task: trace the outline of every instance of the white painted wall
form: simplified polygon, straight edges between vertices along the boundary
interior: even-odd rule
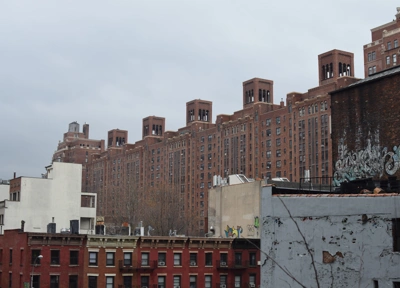
[[[315,276],[310,255],[307,250],[303,239],[296,226],[280,200],[284,202],[305,238],[314,256],[314,261],[317,271],[320,287],[373,287],[373,280],[377,280],[380,287],[393,287],[393,281],[400,281],[400,252],[393,252],[392,223],[392,218],[400,218],[400,196],[370,197],[316,197],[277,197],[271,195],[272,187],[263,187],[261,195],[262,199],[262,207],[260,224],[262,224],[261,249],[287,270],[306,287],[317,287]],[[262,253],[261,253],[261,287],[301,287]],[[333,263],[323,263],[323,250],[335,257]],[[368,220],[363,225],[362,214],[367,215]]]
[[[0,183],[0,201],[7,199],[9,199],[9,191],[10,185],[8,184],[4,184]]]
[[[254,238],[259,238],[259,227],[258,229],[254,227],[254,217],[260,217],[260,189],[261,181],[257,181],[248,183],[216,187],[209,190],[208,207],[208,223],[215,228],[215,237],[227,237],[225,231],[228,227],[226,226],[233,227],[237,230],[238,226],[242,227],[242,232],[239,237]]]
[[[48,179],[22,177],[21,182],[20,201],[7,201],[0,202],[0,214],[4,214],[4,224],[1,233],[6,229],[16,229],[21,227],[21,220],[25,220],[25,231],[30,232],[47,232],[47,225],[53,221],[56,223],[56,232],[59,232],[61,228],[70,228],[70,220],[81,220],[82,217],[87,218],[92,218],[95,224],[96,212],[96,208],[81,208],[81,188],[82,166],[78,164],[55,162],[48,169]],[[85,193],[83,194],[96,196],[96,193]],[[86,230],[79,232],[84,233],[92,233]]]

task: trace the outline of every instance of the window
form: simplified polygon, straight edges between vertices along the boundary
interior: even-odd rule
[[[279,157],[281,156],[281,150],[279,149],[277,150],[276,151],[276,156]]]
[[[249,255],[249,262],[250,266],[256,266],[256,253],[254,252],[250,252]]]
[[[395,54],[392,55],[393,60],[393,64],[394,66],[397,62],[397,55]]]
[[[190,288],[196,288],[197,286],[197,276],[192,275],[191,274],[189,278],[190,284]]]
[[[11,265],[13,261],[13,250],[11,249],[9,249],[9,264]]]
[[[227,258],[228,258],[226,253],[221,253],[220,256],[220,266],[227,266]]]
[[[126,288],[131,288],[132,286],[132,276],[123,276],[123,287]]]
[[[115,253],[113,252],[107,252],[106,255],[106,266],[115,266],[114,260],[115,256]]]
[[[177,275],[174,275],[173,278],[173,286],[176,287],[180,287],[181,285],[181,276]]]
[[[394,218],[396,219],[392,219],[392,227],[393,245],[393,251],[395,251],[399,252],[400,250],[400,218]]]
[[[51,265],[59,265],[60,263],[60,251],[58,250],[51,250]]]
[[[267,140],[266,142],[266,146],[269,147],[271,147],[271,140]]]
[[[266,166],[267,169],[271,169],[271,161],[267,161]]]
[[[398,281],[394,282],[393,283],[393,288],[400,288],[400,282],[396,282]]]
[[[97,266],[98,264],[98,262],[97,258],[98,254],[97,252],[89,252],[89,266]]]
[[[236,288],[237,287],[241,287],[241,276],[239,275],[235,275],[235,283],[234,287]]]
[[[207,266],[211,266],[213,265],[212,260],[212,253],[206,253],[205,256],[205,265]]]
[[[78,288],[78,275],[69,275],[69,284],[68,288]],[[35,285],[34,287],[36,287]]]
[[[107,276],[106,279],[106,288],[114,288],[114,277],[112,276]]]
[[[276,146],[280,146],[281,144],[281,139],[279,138],[277,139],[276,140]]]
[[[374,50],[372,53],[372,60],[375,60],[376,58],[376,53]]]
[[[280,135],[281,133],[281,128],[279,127],[277,128],[276,129],[276,135]]]
[[[40,275],[33,275],[32,280],[33,284],[32,282],[32,287],[34,287],[39,288],[40,286]],[[89,287],[89,288],[93,288],[92,287]],[[97,287],[93,287],[94,288],[95,288]]]
[[[35,249],[31,251],[31,264],[41,265],[40,264],[41,259],[37,257],[41,254],[41,250]]]
[[[272,154],[272,152],[271,151],[267,151],[266,156],[267,158],[271,158]]]
[[[390,65],[390,56],[387,56],[386,59],[386,64],[389,65]]]
[[[88,288],[97,288],[97,276],[89,276],[88,279]]]
[[[211,288],[212,286],[212,276],[210,275],[205,275],[205,288]]]
[[[371,61],[372,59],[372,53],[368,53],[368,61]]]
[[[227,279],[227,275],[220,275],[220,287],[223,285],[225,285],[226,288]]]
[[[394,48],[397,48],[398,46],[398,40],[396,40],[398,39],[394,40]]]
[[[149,276],[141,276],[141,287],[149,287]]]
[[[391,48],[391,42],[387,42],[387,50],[390,50]]]
[[[164,253],[158,253],[158,266],[165,266],[166,264],[166,253],[162,252]]]
[[[369,67],[368,70],[368,75],[371,75],[372,73],[372,67]]]
[[[78,263],[79,251],[70,251],[70,265],[78,265]]]
[[[181,253],[174,253],[174,266],[181,266]]]
[[[266,136],[271,136],[271,129],[267,129],[266,132]]]
[[[156,287],[161,288],[165,288],[165,276],[158,276],[158,286]]]
[[[132,253],[130,252],[124,252],[124,266],[131,266],[132,264]]]
[[[271,124],[271,119],[266,119],[266,126],[270,126]]]
[[[149,253],[142,253],[141,256],[141,265],[144,266],[149,266]]]
[[[50,278],[50,288],[58,288],[59,286],[59,275],[51,275]]]
[[[376,73],[376,66],[373,66],[372,69],[372,73]]]
[[[190,266],[197,266],[197,253],[190,253]]]
[[[240,266],[242,265],[242,254],[238,252],[236,252],[235,255],[235,265]]]
[[[254,274],[250,274],[249,277],[249,283],[250,285],[255,285],[256,283],[256,275]],[[256,286],[252,286],[254,287]]]
[[[276,124],[280,124],[280,117],[276,117]]]

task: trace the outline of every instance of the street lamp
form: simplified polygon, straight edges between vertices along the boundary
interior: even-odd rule
[[[42,255],[38,255],[35,259],[33,264],[31,278],[31,283],[30,287],[33,288],[33,283],[34,269],[36,265],[37,259],[42,259],[43,257]]]

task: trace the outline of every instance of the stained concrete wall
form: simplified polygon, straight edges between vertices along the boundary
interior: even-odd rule
[[[259,228],[254,227],[255,217],[260,217],[260,193],[261,181],[257,181],[248,183],[216,187],[209,190],[208,203],[208,223],[215,228],[215,236],[220,237],[234,237],[259,238]]]
[[[261,194],[262,199],[261,222],[262,227],[261,248],[266,254],[261,253],[261,287],[301,287],[297,283],[282,271],[271,259],[267,259],[266,253],[290,273],[306,287],[317,287],[315,274],[310,254],[306,248],[306,241],[313,256],[320,287],[374,287],[373,280],[378,281],[380,287],[393,287],[393,281],[400,281],[399,269],[400,265],[400,252],[393,252],[392,219],[400,217],[400,196],[385,196],[373,197],[361,195],[357,197],[329,196],[314,196],[310,197],[288,196],[282,197],[272,196],[270,187],[263,187]],[[285,203],[287,209],[283,206],[281,200]],[[293,220],[295,220],[299,228],[297,228]],[[289,210],[293,218],[288,215]],[[304,241],[301,234],[305,237]]]

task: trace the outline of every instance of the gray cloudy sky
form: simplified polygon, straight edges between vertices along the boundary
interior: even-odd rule
[[[255,77],[274,80],[274,96],[276,104],[291,91],[303,92],[318,85],[317,55],[332,49],[340,49],[355,53],[356,76],[363,77],[363,44],[370,43],[370,29],[393,20],[396,13],[396,1],[346,0],[324,1],[210,0],[76,1],[12,1],[0,0],[0,125],[1,130],[0,153],[0,178],[9,179],[16,171],[18,176],[39,176],[44,170],[70,122],[89,123],[91,138],[106,139],[107,131],[116,128],[128,130],[130,144],[141,138],[141,120],[150,115],[166,117],[166,130],[175,130],[185,125],[185,106],[188,101],[199,98],[212,101],[214,118],[218,114],[229,114],[241,109],[242,82]]]

